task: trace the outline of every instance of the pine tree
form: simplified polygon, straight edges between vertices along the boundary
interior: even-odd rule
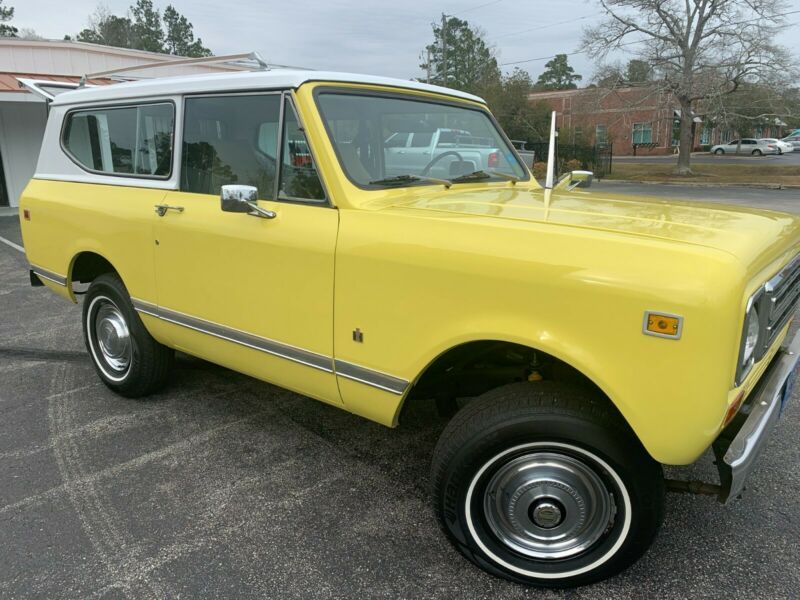
[[[9,6],[10,7],[3,6],[3,0],[0,0],[0,37],[17,37],[18,29],[6,23],[14,17],[14,8]]]
[[[558,54],[551,60],[545,64],[545,70],[539,77],[536,84],[537,89],[546,90],[552,90],[573,89],[577,88],[576,82],[581,80],[582,76],[575,73],[573,68],[569,65],[566,54]]]

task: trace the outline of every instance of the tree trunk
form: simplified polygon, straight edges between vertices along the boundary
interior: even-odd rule
[[[692,175],[690,164],[691,154],[693,143],[693,118],[690,100],[683,98],[679,98],[681,109],[679,152],[676,173],[679,175]]]

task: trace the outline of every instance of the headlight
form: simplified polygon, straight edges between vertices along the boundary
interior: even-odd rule
[[[756,308],[752,307],[748,313],[745,328],[745,333],[742,352],[742,357],[741,364],[743,368],[747,367],[749,362],[753,356],[758,340],[760,331],[759,316]]]

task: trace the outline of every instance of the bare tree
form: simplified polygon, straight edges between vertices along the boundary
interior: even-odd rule
[[[786,27],[787,6],[785,0],[599,0],[606,17],[599,23],[584,30],[583,47],[591,56],[603,60],[610,52],[622,47],[652,66],[658,83],[678,101],[681,110],[680,139],[677,174],[691,174],[690,163],[694,109],[697,103],[736,92],[742,85],[773,81],[776,73],[786,73],[793,68],[790,53],[774,44],[774,35]]]

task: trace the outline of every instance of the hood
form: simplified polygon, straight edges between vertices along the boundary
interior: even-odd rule
[[[544,190],[524,187],[488,187],[459,190],[458,185],[448,190],[433,188],[420,195],[420,187],[414,188],[414,193],[391,203],[394,208],[422,210],[528,222],[654,238],[715,248],[737,257],[751,271],[764,267],[779,255],[800,244],[800,218],[786,213],[719,204],[684,201],[671,201],[643,196],[611,195],[593,189],[568,192],[553,192],[547,204]]]

